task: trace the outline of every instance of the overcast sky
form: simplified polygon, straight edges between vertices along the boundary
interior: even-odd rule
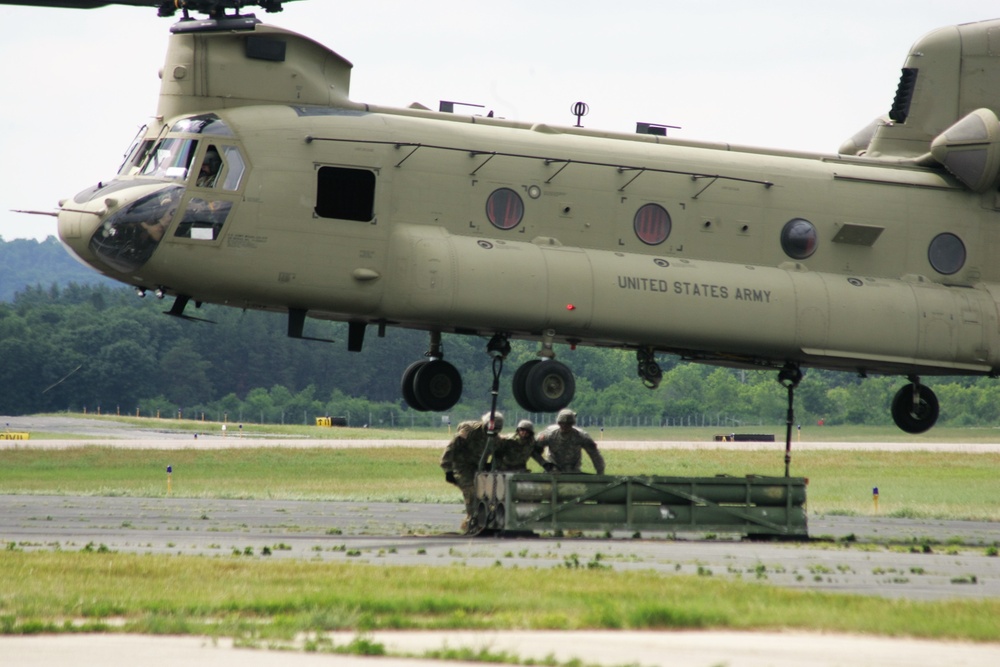
[[[681,126],[670,134],[676,137],[832,153],[846,139],[889,108],[908,48],[922,35],[940,26],[1000,17],[998,3],[984,0],[843,0],[821,3],[794,1],[614,2],[543,0],[478,3],[468,1],[306,0],[289,3],[281,14],[258,13],[258,18],[313,37],[353,63],[351,99],[400,107],[418,101],[436,110],[439,99],[478,103],[507,119],[573,125],[570,106],[579,99],[591,105],[584,126],[632,133],[636,120]],[[55,218],[12,213],[9,209],[55,210],[56,202],[114,174],[135,132],[156,110],[160,69],[171,19],[160,19],[153,9],[118,7],[84,11],[0,6],[4,37],[0,42],[0,175],[0,238],[44,238],[55,233]]]

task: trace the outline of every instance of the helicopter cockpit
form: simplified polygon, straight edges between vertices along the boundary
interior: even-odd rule
[[[91,188],[77,195],[73,200],[80,205],[118,191],[124,200],[132,193],[135,197],[105,217],[89,240],[89,249],[104,263],[118,272],[132,273],[149,260],[161,241],[204,243],[217,243],[237,199],[236,194],[243,183],[247,167],[240,148],[235,144],[233,131],[216,115],[209,113],[181,119],[173,124],[166,133],[155,139],[146,139],[133,146],[114,181]]]

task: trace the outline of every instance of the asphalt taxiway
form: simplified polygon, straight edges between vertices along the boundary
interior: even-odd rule
[[[1000,598],[1000,558],[989,556],[983,546],[1000,543],[1000,523],[839,517],[810,517],[810,531],[829,540],[785,543],[745,541],[718,536],[712,540],[684,539],[653,535],[637,538],[517,536],[472,538],[455,533],[464,514],[460,504],[397,503],[265,500],[14,495],[0,497],[0,542],[26,550],[105,548],[117,551],[203,555],[249,554],[259,558],[293,558],[395,565],[542,567],[563,567],[567,564],[597,562],[618,570],[653,570],[667,575],[686,574],[747,579],[777,586],[911,599]]]

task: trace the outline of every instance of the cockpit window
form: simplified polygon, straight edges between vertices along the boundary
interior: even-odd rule
[[[142,125],[138,130],[136,134],[124,156],[124,159],[118,170],[118,175],[129,175],[137,172],[146,158],[149,151],[155,142],[153,137],[143,138],[148,129],[148,125]]]
[[[145,176],[183,180],[187,177],[192,160],[197,148],[197,140],[189,139],[167,138],[162,140],[150,151],[149,158],[140,173]]]
[[[239,189],[246,166],[239,149],[234,146],[223,146],[226,164],[228,165],[228,169],[223,186],[223,190],[234,191]]]
[[[147,158],[154,143],[154,139],[146,139],[134,145],[119,169],[119,175],[128,175],[137,172],[143,163]]]
[[[89,247],[105,263],[120,272],[127,273],[135,271],[149,259],[166,232],[180,204],[183,188],[179,186],[171,186],[140,198],[108,217],[91,238]]]
[[[189,201],[182,218],[174,234],[176,238],[187,238],[200,241],[213,241],[217,239],[233,206],[233,202],[224,200],[210,200],[194,197]]]
[[[240,186],[246,167],[240,151],[236,146],[209,144],[198,168],[198,172],[194,186],[201,188],[221,188],[227,191],[237,191]]]
[[[209,145],[201,164],[196,182],[196,187],[211,188],[215,186],[222,168],[222,159],[218,149],[215,145]]]
[[[216,114],[202,114],[177,121],[171,128],[171,132],[177,132],[221,136],[233,136],[232,130]]]

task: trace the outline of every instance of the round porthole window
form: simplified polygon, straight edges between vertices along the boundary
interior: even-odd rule
[[[639,208],[634,217],[633,225],[636,236],[644,243],[651,245],[656,245],[664,242],[671,232],[671,219],[667,211],[661,205],[650,203]]]
[[[959,271],[964,265],[966,258],[966,250],[964,244],[959,237],[951,233],[941,233],[931,241],[928,251],[928,258],[931,265],[937,272],[946,275],[950,275]]]
[[[781,233],[781,245],[784,252],[791,258],[801,260],[809,257],[815,252],[818,242],[818,236],[815,226],[810,222],[801,218],[795,218],[785,224]]]
[[[500,188],[491,193],[486,204],[487,217],[493,226],[502,230],[512,229],[520,223],[524,214],[524,204],[519,194],[510,188]]]

